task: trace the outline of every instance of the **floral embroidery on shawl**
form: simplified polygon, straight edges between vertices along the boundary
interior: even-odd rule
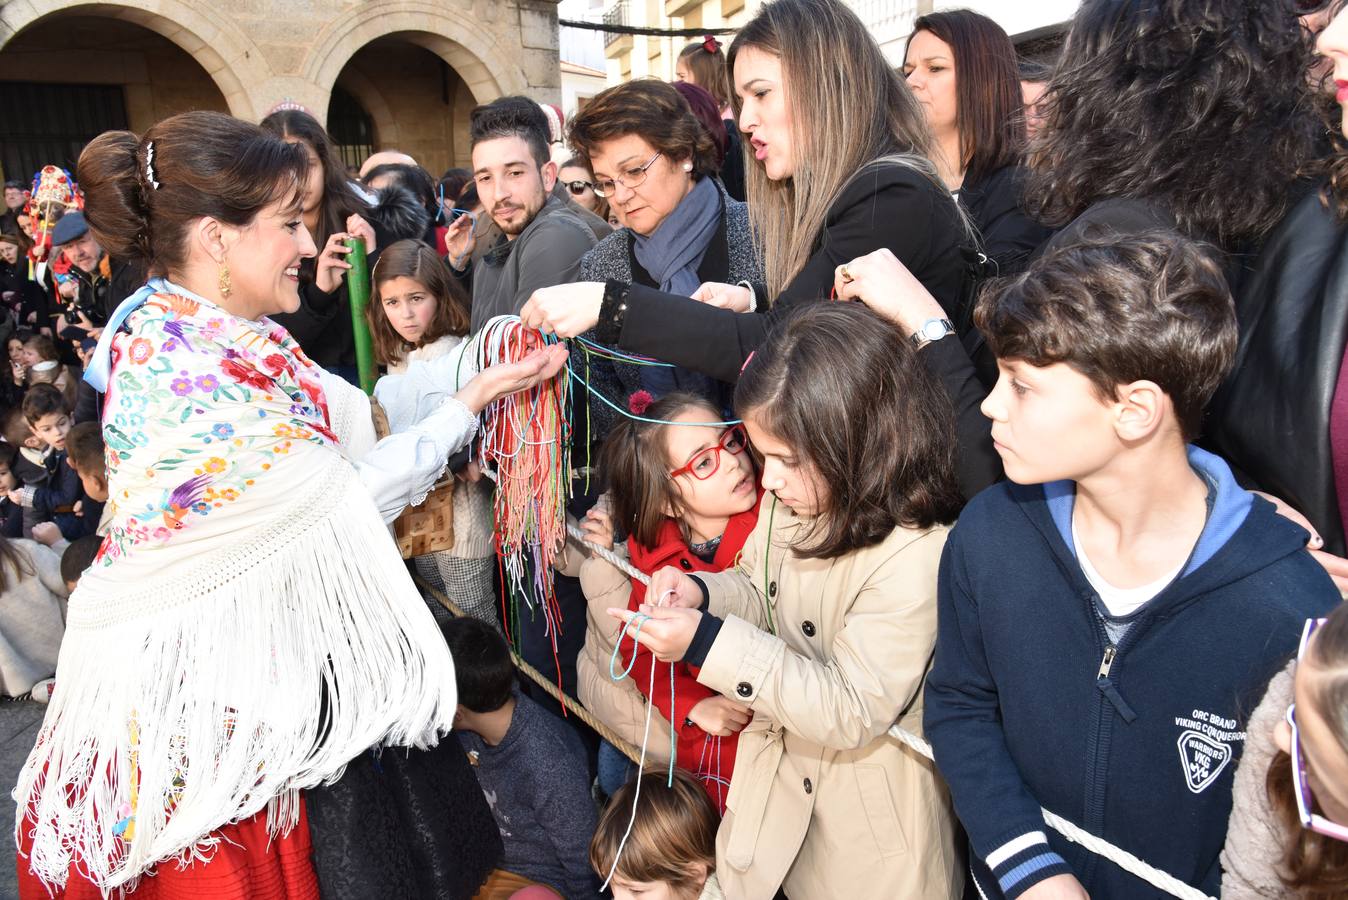
[[[104,429],[113,515],[100,560],[106,565],[141,542],[165,543],[194,520],[237,499],[299,441],[336,446],[317,369],[286,330],[266,319],[255,322],[232,316],[218,307],[180,296],[157,294],[129,319],[130,332],[116,336],[112,351],[113,377],[105,400]]]

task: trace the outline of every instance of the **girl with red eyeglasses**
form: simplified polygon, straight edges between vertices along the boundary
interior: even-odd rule
[[[601,470],[609,485],[608,502],[591,510],[582,524],[593,542],[611,549],[616,529],[627,535],[627,552],[634,567],[648,574],[669,565],[687,572],[719,571],[733,566],[756,523],[761,493],[742,424],[727,425],[710,402],[687,393],[671,393],[647,408],[641,420],[624,419],[611,431],[601,455]],[[675,733],[675,763],[697,775],[722,813],[733,769],[738,732],[751,720],[748,706],[697,683],[696,669],[684,663],[664,663],[626,639],[612,655],[622,625],[604,613],[609,606],[636,609],[644,602],[659,603],[661,598],[647,595],[645,586],[596,557],[583,563],[580,577],[590,610],[585,649],[578,664],[580,697],[585,706],[638,746],[644,737],[646,694]],[[668,728],[652,729],[647,757],[668,759]],[[603,784],[607,767],[601,764],[601,786],[616,791],[616,784]],[[614,682],[613,675],[628,670],[628,678]]]
[[[1248,723],[1246,748],[1234,781],[1232,814],[1223,856],[1222,899],[1279,898],[1286,900],[1326,900],[1348,896],[1348,609],[1340,605],[1328,618],[1307,620],[1296,659],[1270,682],[1266,694]]]

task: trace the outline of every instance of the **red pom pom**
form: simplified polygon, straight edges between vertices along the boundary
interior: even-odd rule
[[[644,390],[639,390],[630,395],[628,401],[628,405],[631,412],[636,415],[643,415],[653,403],[654,399],[650,393]]]

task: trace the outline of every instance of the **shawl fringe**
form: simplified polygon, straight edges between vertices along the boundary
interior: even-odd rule
[[[116,565],[89,571],[70,600],[68,627],[59,658],[60,683],[13,795],[18,805],[16,831],[31,831],[30,869],[48,885],[63,886],[72,866],[105,891],[132,886],[159,861],[209,858],[215,846],[214,830],[267,809],[271,834],[286,834],[298,820],[298,791],[338,779],[346,762],[376,743],[428,747],[451,727],[456,705],[453,664],[433,618],[419,598],[388,531],[350,464],[335,453],[319,451],[305,481],[292,487],[265,525],[237,531],[234,546],[207,554],[170,576],[129,584]]]

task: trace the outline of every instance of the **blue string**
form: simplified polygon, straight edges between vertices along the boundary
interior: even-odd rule
[[[675,368],[674,364],[664,362],[645,357],[627,354],[622,351],[593,342],[581,337],[572,338],[584,346],[585,352],[635,364],[642,365]]]
[[[639,613],[625,623],[612,652],[610,663],[610,679],[616,682],[626,679],[630,674],[635,665],[639,648],[639,636],[642,624],[651,618],[648,614]],[[634,644],[634,650],[632,660],[620,675],[615,672],[620,647],[623,639],[629,635],[629,631],[635,622],[636,628],[631,634]]]
[[[740,424],[744,421],[740,419],[726,421],[712,422],[693,421],[681,422],[654,419],[638,415],[630,412],[592,388],[589,382],[575,371],[568,362],[567,370],[571,377],[585,386],[589,393],[620,414],[631,419],[652,424],[705,427],[729,427]]]
[[[615,644],[610,661],[610,678],[615,682],[624,680],[629,676],[636,663],[638,655],[642,649],[639,642],[639,635],[643,623],[651,618],[648,614],[639,613],[626,622]],[[614,673],[622,640],[630,634],[634,645],[632,658],[626,669],[620,674]],[[671,723],[670,744],[670,766],[667,779],[667,787],[672,787],[676,750],[677,730]],[[672,710],[675,706],[675,682],[674,667],[671,663],[669,667],[670,687],[670,704]],[[652,656],[652,676],[651,691],[653,694],[654,665],[656,660],[654,652],[649,650]],[[653,698],[648,696],[646,701],[653,704]],[[636,628],[631,630],[635,622]]]

